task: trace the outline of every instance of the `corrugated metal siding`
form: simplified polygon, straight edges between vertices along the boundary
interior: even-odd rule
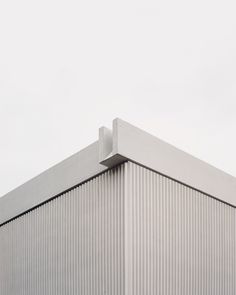
[[[235,208],[218,201],[190,188],[135,164],[127,163],[125,211],[126,225],[126,295],[212,295],[236,295],[236,213]]]
[[[72,295],[76,294],[87,295],[225,295],[236,295],[236,212],[234,208],[138,165],[128,162],[101,175],[12,221],[0,227],[0,295]]]
[[[51,295],[70,294],[111,294],[117,295],[124,294],[124,229],[123,218],[124,176],[124,166],[123,165],[99,176],[22,216],[0,227],[0,295],[41,295],[46,294]]]

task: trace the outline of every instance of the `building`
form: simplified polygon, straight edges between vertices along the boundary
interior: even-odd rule
[[[112,131],[102,126],[99,131],[99,140],[4,196],[0,200],[0,295],[72,295],[76,294],[87,295],[236,295],[236,179],[229,175],[185,153],[149,134],[119,119],[114,119]]]

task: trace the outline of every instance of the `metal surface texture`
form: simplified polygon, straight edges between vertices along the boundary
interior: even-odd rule
[[[127,162],[125,209],[126,223],[125,241],[126,245],[126,295],[236,295],[236,209],[213,198],[207,196],[199,192],[133,163]]]
[[[60,196],[0,227],[0,295],[60,295],[91,294],[102,295],[106,294],[115,295],[124,294],[124,248],[123,235],[124,225],[123,211],[124,165],[104,173]]]
[[[0,227],[0,295],[7,295],[73,295],[77,294],[86,295],[189,295],[236,295],[236,213],[235,208],[132,162],[127,162],[98,176]]]

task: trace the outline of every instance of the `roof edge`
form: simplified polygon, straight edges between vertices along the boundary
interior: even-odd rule
[[[32,179],[0,198],[0,225],[5,223],[14,218],[68,190],[111,168],[128,160],[136,163],[166,176],[220,200],[236,208],[236,178],[192,156],[159,139],[140,129],[118,118],[113,121],[112,131],[104,126],[99,129],[99,140],[77,153]]]
[[[99,142],[97,141],[91,145],[54,166],[15,189],[0,198],[0,225],[1,225],[32,209],[62,193],[76,186],[101,173],[108,169],[106,166],[99,164]]]
[[[107,146],[106,152],[100,153],[100,163],[110,168],[114,163],[121,162],[125,160],[129,160],[162,174],[184,184],[235,207],[236,207],[236,178],[189,154],[128,123],[118,118],[113,121],[113,126],[112,130],[105,129],[108,136],[100,137],[99,146],[101,152],[103,146]]]

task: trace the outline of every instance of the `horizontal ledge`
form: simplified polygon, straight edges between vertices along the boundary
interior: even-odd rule
[[[226,203],[236,207],[236,178],[190,155],[120,119],[114,119],[112,131],[105,127],[99,128],[99,140],[90,145],[86,148],[51,168],[0,198],[0,225],[47,201],[69,189],[117,165],[129,160],[146,167],[202,192]]]
[[[136,127],[120,119],[113,120],[113,127],[112,131],[106,130],[102,130],[99,142],[100,156],[100,162],[110,168],[115,161],[115,163],[124,161],[126,159],[151,169],[184,184],[202,192],[235,207],[236,205],[236,178],[188,154]],[[107,136],[102,136],[103,131]]]
[[[49,169],[17,188],[0,198],[0,225],[47,201],[73,187],[107,170],[106,166],[99,164],[98,152],[99,150],[99,143],[97,141],[86,148],[75,154],[58,164]]]

